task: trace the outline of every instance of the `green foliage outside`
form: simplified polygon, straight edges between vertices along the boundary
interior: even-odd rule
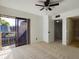
[[[5,21],[5,20],[0,18],[0,25],[9,26],[10,25],[9,22]]]

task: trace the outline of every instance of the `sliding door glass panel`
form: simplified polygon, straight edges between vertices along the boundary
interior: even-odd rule
[[[30,21],[29,20],[24,18],[20,18],[16,17],[17,18],[4,17],[0,17],[0,43],[1,41],[0,47],[12,46],[10,47],[12,47],[25,45],[30,43],[30,39],[29,41],[30,37],[30,29],[29,25]]]
[[[27,24],[28,24],[26,19],[22,19],[16,18],[16,27],[17,25],[16,30],[16,35],[17,35],[16,39],[17,43],[16,41],[16,46],[19,46],[27,44],[27,34],[28,36],[27,29]]]
[[[15,38],[15,19],[13,18],[1,17],[0,20],[1,24],[0,22],[0,31],[2,44],[2,47],[8,46],[15,45],[15,40],[14,42]]]

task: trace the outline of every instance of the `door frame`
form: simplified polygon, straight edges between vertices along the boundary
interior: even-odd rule
[[[54,19],[54,43],[55,41],[55,21],[60,20],[62,21],[62,37],[61,42],[62,40],[61,44],[63,41],[63,21],[60,17],[59,19]]]
[[[74,19],[75,21],[77,19],[76,15],[75,17],[68,17],[67,20],[67,45],[70,45],[72,42],[74,35],[73,28],[74,24],[73,26]],[[78,17],[78,19],[79,19],[79,18]]]

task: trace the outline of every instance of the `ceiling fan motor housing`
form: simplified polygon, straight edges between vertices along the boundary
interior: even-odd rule
[[[44,2],[44,3],[46,7],[49,6],[50,1],[48,1]]]

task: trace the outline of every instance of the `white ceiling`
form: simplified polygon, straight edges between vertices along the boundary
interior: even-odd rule
[[[11,8],[19,10],[26,12],[27,12],[39,15],[40,15],[48,12],[45,11],[40,11],[38,10],[42,7],[38,7],[34,5],[37,4],[39,0],[0,0],[0,5],[10,8]],[[79,8],[79,0],[65,0],[61,2],[59,6],[57,6],[54,8],[53,9],[50,13],[49,11],[50,15],[53,15],[55,13],[61,13],[69,11],[75,9]],[[51,0],[51,1],[52,1],[53,0]]]

